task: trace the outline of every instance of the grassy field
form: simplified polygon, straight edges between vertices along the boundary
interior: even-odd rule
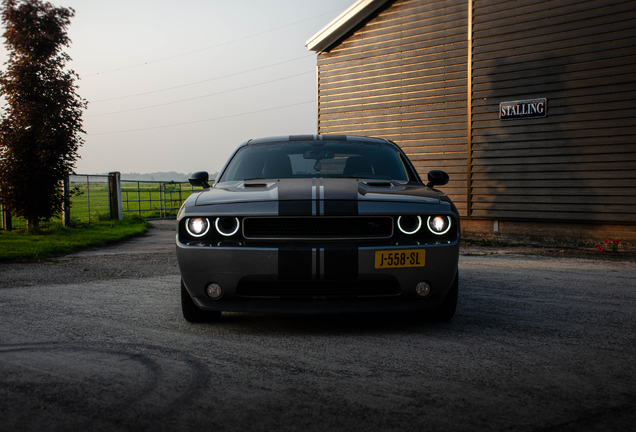
[[[191,185],[182,183],[173,184],[160,182],[146,183],[141,183],[126,181],[121,181],[123,215],[133,215],[148,218],[158,217],[175,216],[182,202],[193,193]],[[109,206],[108,183],[101,183],[71,182],[71,188],[74,193],[71,197],[71,224],[78,224],[109,219]],[[13,228],[22,228],[26,225],[24,220],[13,216],[12,221]]]
[[[60,222],[52,223],[37,234],[20,231],[0,231],[0,261],[17,260],[37,260],[70,253],[91,247],[100,246],[120,241],[126,238],[144,233],[150,227],[150,223],[138,217],[127,217],[123,220],[105,221],[79,225],[73,228],[63,227]]]

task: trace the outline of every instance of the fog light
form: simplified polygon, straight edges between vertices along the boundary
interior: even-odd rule
[[[429,283],[424,281],[422,281],[417,284],[415,288],[416,293],[418,296],[423,298],[428,296],[431,292],[431,288]]]
[[[216,283],[212,283],[207,286],[206,291],[207,295],[211,298],[213,299],[217,299],[221,297],[222,293],[222,291],[220,285]]]

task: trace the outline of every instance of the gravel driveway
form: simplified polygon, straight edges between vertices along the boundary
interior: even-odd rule
[[[43,263],[0,264],[0,431],[66,431],[213,430],[394,431],[505,430],[534,431],[631,430],[636,422],[636,263],[633,256],[610,259],[552,250],[463,248],[460,263],[460,298],[456,317],[448,324],[424,324],[402,315],[310,316],[231,313],[220,324],[188,324],[180,315],[179,274],[174,251],[174,221],[157,221],[147,235],[102,249],[79,253]]]

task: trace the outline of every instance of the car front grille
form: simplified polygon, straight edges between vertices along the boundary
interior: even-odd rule
[[[393,278],[389,280],[349,281],[269,281],[243,280],[237,285],[236,295],[243,297],[266,298],[295,298],[299,299],[320,298],[345,298],[395,296],[400,295],[400,287],[398,282]]]
[[[319,216],[317,217],[269,217],[265,218],[249,217],[244,219],[243,228],[244,237],[248,239],[368,239],[390,238],[393,231],[393,222],[390,216],[365,216],[337,217]]]

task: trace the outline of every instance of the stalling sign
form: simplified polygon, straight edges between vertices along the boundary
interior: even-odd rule
[[[547,98],[541,98],[539,99],[523,100],[519,101],[501,102],[499,108],[499,120],[523,119],[527,118],[546,117],[547,113]]]

